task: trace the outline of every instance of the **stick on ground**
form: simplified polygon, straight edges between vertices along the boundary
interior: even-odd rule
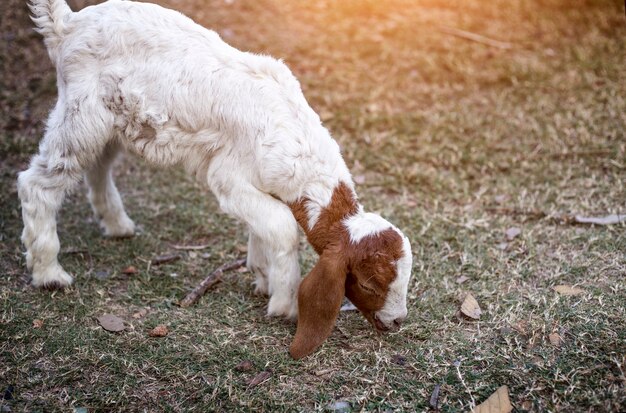
[[[439,28],[442,32],[461,38],[483,44],[489,46],[502,49],[510,49],[514,46],[512,43],[504,42],[496,40],[474,33],[450,27],[444,26],[440,26]]]
[[[184,308],[189,307],[197,302],[206,292],[209,288],[221,281],[221,277],[224,272],[242,267],[246,264],[246,259],[242,258],[222,265],[212,272],[179,303],[180,306]]]

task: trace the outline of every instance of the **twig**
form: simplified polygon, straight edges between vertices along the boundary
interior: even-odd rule
[[[176,250],[191,250],[189,251],[202,250],[207,248],[211,245],[207,244],[202,244],[204,245],[172,245],[172,248]]]
[[[221,281],[221,276],[227,271],[239,268],[246,264],[246,258],[241,259],[228,263],[224,264],[212,272],[179,303],[180,306],[184,308],[188,307],[196,303],[206,292],[212,286]]]
[[[574,221],[574,217],[568,214],[556,215],[548,215],[546,212],[538,210],[524,210],[516,208],[496,207],[486,207],[485,210],[492,213],[515,216],[524,216],[531,220],[537,220],[546,219],[555,224],[572,224]]]
[[[513,47],[513,43],[504,42],[488,38],[484,36],[474,33],[450,27],[444,26],[440,26],[439,28],[442,32],[465,39],[493,47],[507,50]]]
[[[454,363],[458,376],[464,388],[465,388],[471,399],[471,404],[470,408],[473,409],[476,407],[476,403],[471,391],[465,382],[462,375],[460,371],[460,364],[461,364],[460,360],[456,360]]]
[[[168,255],[164,255],[158,256],[152,259],[151,262],[152,265],[159,265],[176,261],[182,258],[181,257],[181,256],[177,254],[166,254]]]

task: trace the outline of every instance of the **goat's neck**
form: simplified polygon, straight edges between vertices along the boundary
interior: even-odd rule
[[[322,208],[317,219],[311,229],[310,226],[310,208],[309,203],[314,202],[307,198],[302,198],[290,204],[289,205],[298,223],[305,233],[309,242],[318,254],[321,254],[331,242],[338,240],[345,232],[345,228],[340,224],[343,219],[358,213],[360,208],[354,190],[345,183],[341,181],[333,190],[330,203]]]

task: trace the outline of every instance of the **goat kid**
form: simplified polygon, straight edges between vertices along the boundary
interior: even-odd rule
[[[224,43],[215,32],[205,29],[178,12],[152,4],[113,0],[73,13],[64,0],[31,0],[32,18],[43,38],[57,71],[58,100],[47,121],[46,132],[28,169],[18,175],[18,188],[24,223],[22,240],[26,248],[26,265],[32,272],[32,285],[39,287],[66,287],[73,279],[58,263],[59,242],[55,218],[65,196],[85,177],[89,189],[88,197],[106,236],[131,236],[135,225],[127,215],[112,178],[111,165],[120,149],[132,152],[156,165],[180,165],[206,184],[215,195],[222,210],[249,225],[247,266],[255,275],[256,292],[269,295],[268,315],[298,318],[297,331],[289,351],[295,359],[311,354],[331,333],[344,296],[348,297],[376,329],[384,331],[396,327],[407,316],[406,297],[412,262],[409,240],[395,227],[376,214],[366,213],[358,203],[351,176],[336,144],[304,98],[299,83],[284,64],[269,57],[242,52]],[[298,225],[319,255],[319,261],[302,282],[298,260]]]

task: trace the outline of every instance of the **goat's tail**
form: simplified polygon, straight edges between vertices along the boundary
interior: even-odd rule
[[[72,12],[65,0],[30,0],[29,5],[32,14],[31,17],[36,26],[36,31],[43,35],[46,46],[53,61],[55,60],[57,50],[63,38],[65,26],[64,21]]]

